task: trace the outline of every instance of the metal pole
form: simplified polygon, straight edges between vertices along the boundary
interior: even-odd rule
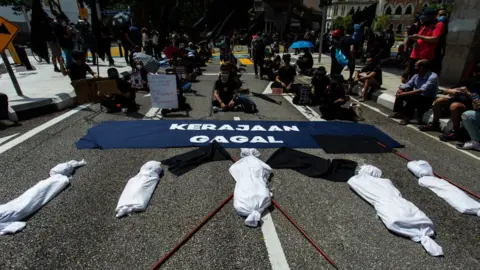
[[[2,54],[2,58],[9,75],[12,81],[14,87],[18,96],[23,96],[20,86],[16,78],[13,70],[11,66],[8,58],[4,51]]]
[[[318,63],[320,64],[321,62],[322,53],[323,45],[323,36],[324,36],[326,20],[328,7],[326,6],[324,6],[322,12],[323,13],[322,18],[321,30],[320,34],[319,51]]]
[[[30,22],[26,9],[25,5],[22,5],[21,8],[22,8],[22,12],[24,16],[26,22],[26,26],[27,26],[29,32],[31,32],[31,27]]]

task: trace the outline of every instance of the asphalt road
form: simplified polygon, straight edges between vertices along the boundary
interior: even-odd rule
[[[85,159],[88,164],[76,171],[71,185],[29,219],[23,232],[13,235],[0,237],[0,269],[148,269],[172,247],[178,243],[200,220],[232,192],[235,184],[228,171],[231,162],[227,161],[206,164],[180,177],[176,177],[167,171],[161,179],[146,211],[121,219],[115,219],[114,212],[118,199],[128,179],[136,174],[141,166],[149,160],[162,160],[191,149],[155,149],[77,150],[74,144],[90,127],[107,120],[141,120],[150,108],[150,99],[139,93],[136,100],[142,106],[138,115],[102,114],[96,104],[48,128],[0,155],[0,202],[4,203],[16,197],[40,180],[47,178],[49,169],[61,162],[73,159]],[[430,191],[419,186],[415,177],[408,172],[405,161],[393,154],[330,155],[320,149],[305,149],[301,151],[327,158],[344,158],[379,167],[386,178],[391,179],[404,197],[414,203],[430,217],[436,225],[436,241],[444,248],[445,258],[431,258],[419,243],[391,234],[376,216],[374,209],[352,192],[346,183],[335,183],[324,180],[307,178],[291,170],[275,170],[270,186],[276,200],[305,230],[330,257],[343,269],[480,269],[480,234],[479,217],[460,214]],[[267,269],[272,268],[261,228],[248,228],[236,214],[231,201],[185,245],[166,262],[164,269]],[[364,108],[366,123],[374,125],[406,146],[401,152],[412,158],[427,160],[439,174],[480,193],[480,161],[420,133],[398,125],[377,112]],[[243,120],[291,120],[306,121],[305,117],[281,96],[272,97],[283,101],[281,106],[255,98],[260,112],[254,115],[239,113],[212,113],[210,103],[215,76],[203,75],[193,87],[197,94],[188,94],[187,99],[193,109],[189,116],[181,113],[169,117],[177,119],[198,119],[231,120],[238,116]],[[332,268],[279,211],[272,207],[271,215],[290,269],[325,269]],[[0,131],[0,138],[15,134],[19,136],[65,112],[27,120],[22,126]],[[243,80],[252,91],[262,93],[269,82],[255,79],[250,75],[244,75]],[[262,159],[266,160],[276,149],[260,149]],[[218,63],[211,63],[206,72],[218,72]],[[228,149],[233,156],[239,157],[239,149]],[[246,72],[253,72],[250,65]]]

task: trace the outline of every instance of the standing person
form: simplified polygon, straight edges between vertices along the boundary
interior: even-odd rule
[[[339,64],[336,58],[336,50],[341,48],[340,47],[341,34],[340,30],[336,29],[337,30],[332,31],[332,45],[330,50],[331,62],[331,66],[330,75],[340,75],[343,69],[343,66]]]
[[[414,41],[412,52],[410,56],[409,69],[410,72],[409,77],[412,77],[415,72],[414,66],[417,61],[422,59],[426,59],[430,61],[434,60],[435,54],[435,50],[438,42],[440,38],[444,31],[444,23],[439,23],[435,24],[435,18],[436,14],[435,10],[430,9],[426,9],[420,17],[420,21],[422,25],[418,33],[411,36],[410,39]]]
[[[260,79],[262,75],[261,73],[264,62],[265,54],[265,46],[262,36],[261,38],[261,33],[257,33],[257,37],[252,41],[252,51],[254,62],[254,64],[255,78],[259,78],[258,69],[259,67],[260,69]]]
[[[157,30],[153,30],[152,33],[152,43],[153,55],[157,60],[161,58],[161,54],[159,44],[159,34]]]
[[[46,40],[52,54],[52,63],[54,67],[54,71],[57,72],[63,72],[64,68],[65,68],[64,63],[64,58],[63,60],[61,49],[58,43],[56,36],[55,37],[53,26],[54,28],[54,21],[50,19],[48,26],[48,29],[45,29],[45,40]],[[58,64],[60,66],[60,70],[58,66]]]
[[[100,38],[101,40],[100,45],[103,46],[103,50],[104,50],[109,62],[109,66],[114,66],[114,61],[111,54],[111,41],[113,37],[111,36],[108,28],[105,23],[104,21],[100,26],[100,32],[101,36]]]
[[[341,39],[340,44],[340,49],[345,56],[347,57],[348,61],[349,77],[349,81],[353,81],[353,76],[355,69],[355,41],[352,37],[352,30],[348,27],[345,32],[345,36]]]
[[[397,92],[393,110],[394,114],[389,117],[392,118],[399,118],[403,119],[400,123],[400,125],[408,125],[413,117],[416,109],[418,114],[421,118],[426,111],[430,109],[435,99],[438,89],[438,77],[434,72],[430,71],[428,59],[418,61],[415,65],[417,72],[407,83],[400,86]]]
[[[142,45],[143,51],[147,54],[152,55],[151,46],[151,40],[148,34],[148,32],[147,28],[142,28],[141,32],[142,34]]]
[[[132,36],[131,32],[131,28],[130,24],[125,24],[122,30],[121,38],[123,49],[124,47],[124,53],[125,59],[127,64],[130,64],[130,55],[133,49],[136,46],[134,41],[132,40],[131,36]]]
[[[439,77],[440,76],[442,68],[442,64],[446,49],[446,40],[448,32],[448,17],[447,10],[443,9],[439,9],[438,11],[437,18],[437,23],[435,27],[442,27],[440,26],[436,26],[439,24],[443,24],[444,31],[443,31],[438,40],[438,42],[435,49],[435,56],[433,60],[432,61],[432,71],[436,73]]]
[[[67,66],[73,63],[73,55],[72,57],[74,46],[73,38],[73,34],[67,27],[67,23],[62,17],[58,16],[54,22],[53,24],[53,28],[54,34],[57,39],[59,45],[63,51],[65,55],[66,62],[66,66]]]
[[[387,50],[389,57],[390,55],[391,49],[395,43],[395,34],[393,30],[393,24],[390,24],[385,32],[385,39],[387,47],[386,48],[386,52]]]

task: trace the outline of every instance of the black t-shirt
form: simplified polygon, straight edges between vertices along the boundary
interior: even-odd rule
[[[283,66],[279,69],[278,74],[280,81],[288,85],[293,82],[296,75],[297,75],[296,71],[294,67],[290,65],[291,66]]]
[[[73,63],[69,65],[68,64],[67,68],[69,72],[69,77],[70,77],[72,81],[83,79],[86,79],[86,76],[87,72],[91,72],[92,71],[90,67],[87,64],[79,65],[75,63]]]
[[[311,53],[310,52],[306,52],[303,56],[303,59],[305,59],[307,64],[307,65],[312,66],[313,66],[313,57]]]
[[[324,96],[324,103],[327,105],[333,105],[336,100],[341,99],[345,99],[346,97],[346,93],[344,87],[340,85],[333,83],[326,88],[326,90]]]
[[[368,76],[371,72],[375,72],[375,76],[373,77],[381,86],[383,82],[382,75],[382,69],[378,66],[368,66],[368,65],[361,69],[361,72],[366,72]]]
[[[343,54],[350,60],[351,57],[350,52],[350,47],[353,45],[355,45],[355,40],[350,36],[345,36],[340,42],[339,47]]]
[[[67,28],[61,24],[57,22],[54,22],[52,25],[53,30],[55,37],[56,37],[61,48],[69,49],[73,49],[74,46],[72,38],[68,38],[64,37],[67,35]]]
[[[221,80],[217,80],[215,84],[215,90],[217,90],[219,94],[220,99],[226,104],[230,102],[233,98],[235,91],[241,86],[235,80],[231,80],[224,84]]]

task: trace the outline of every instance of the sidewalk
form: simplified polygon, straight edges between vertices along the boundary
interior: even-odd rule
[[[9,96],[9,117],[11,121],[16,121],[32,117],[42,113],[44,114],[70,107],[75,105],[75,93],[68,76],[64,76],[60,73],[54,72],[52,64],[42,63],[38,63],[33,57],[29,57],[31,63],[37,70],[28,71],[22,66],[16,67],[12,66],[24,96],[18,96],[14,88],[9,75],[6,73],[0,75],[0,91]],[[126,66],[124,59],[117,58],[115,64],[119,72],[127,71],[131,69]],[[100,61],[99,72],[101,77],[107,77],[108,64]],[[97,72],[96,67],[91,65],[92,71]],[[9,61],[13,64],[13,59]]]
[[[378,104],[392,111],[394,106],[396,92],[398,87],[401,83],[401,76],[404,71],[396,68],[382,68],[383,82],[382,88],[372,93],[371,99]],[[318,53],[313,54],[314,62],[314,68],[321,66],[324,66],[328,72],[330,71],[331,61],[330,57],[324,54],[322,55],[321,64],[318,64]],[[445,133],[449,132],[452,128],[452,123],[450,118],[441,119],[441,127],[443,132]],[[424,123],[431,121],[433,118],[433,114],[432,109],[424,114],[422,118]],[[307,76],[302,76],[298,78],[306,83],[310,83],[310,78]],[[342,74],[344,78],[348,78],[349,74],[349,70],[344,70]],[[292,64],[297,60],[299,55],[292,55]],[[356,70],[364,66],[357,62]],[[440,86],[440,89],[444,89],[447,87]]]

